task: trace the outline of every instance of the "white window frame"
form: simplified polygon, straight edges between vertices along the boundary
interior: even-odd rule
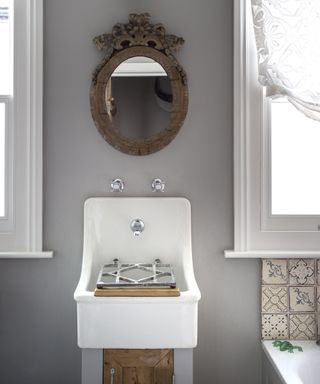
[[[261,226],[263,231],[304,232],[310,232],[319,233],[320,215],[296,215],[292,214],[290,215],[272,214],[272,185],[271,156],[271,123],[270,119],[271,115],[271,100],[264,97],[263,104],[263,125],[262,129],[263,133],[262,144],[263,142],[262,155],[262,207]],[[282,101],[274,101],[277,102],[284,102]],[[319,124],[319,130],[320,128],[320,121]]]
[[[42,175],[43,169],[42,146],[42,114],[43,94],[42,90],[43,78],[43,0],[14,0],[14,81],[13,98],[7,97],[7,104],[9,111],[6,129],[6,183],[7,213],[0,226],[0,258],[52,258],[53,252],[43,252],[42,247]]]
[[[5,184],[4,186],[5,190],[5,194],[4,199],[5,209],[4,216],[0,218],[0,233],[3,232],[5,233],[13,230],[13,155],[13,135],[12,124],[13,112],[12,95],[0,95],[0,102],[4,104],[5,112],[5,131],[4,133],[5,137],[5,141],[4,145],[5,153],[4,155],[5,159],[5,165],[4,174]]]
[[[263,89],[258,82],[257,64],[256,53],[254,47],[250,0],[234,0],[234,7],[234,249],[225,251],[225,257],[260,258],[270,257],[279,258],[320,257],[320,234],[318,230],[305,231],[298,225],[311,217],[284,216],[280,217],[270,216],[270,170],[269,166],[270,142],[268,136],[269,131],[267,117],[268,101],[264,98]]]
[[[3,232],[5,233],[13,230],[14,226],[13,219],[13,94],[12,96],[13,89],[11,89],[11,93],[7,94],[0,94],[0,102],[4,104],[5,114],[5,119],[4,134],[5,138],[4,147],[4,160],[5,164],[4,175],[4,210],[5,208],[4,216],[0,216],[0,233]],[[13,38],[13,27],[12,14],[9,15],[10,31],[10,38],[14,39]],[[10,60],[11,67],[13,64],[13,51]],[[13,76],[13,68],[11,74],[9,75]]]

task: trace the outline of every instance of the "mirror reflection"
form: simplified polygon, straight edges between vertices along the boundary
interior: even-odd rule
[[[171,82],[166,72],[160,64],[151,58],[140,56],[136,56],[122,62],[115,70],[107,83],[106,90],[105,99],[108,115],[114,129],[121,135],[129,139],[140,140],[148,139],[169,127],[173,100]]]

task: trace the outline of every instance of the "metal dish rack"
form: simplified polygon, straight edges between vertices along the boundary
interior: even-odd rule
[[[176,282],[174,272],[171,264],[163,264],[158,258],[152,263],[141,263],[121,264],[118,259],[114,259],[113,263],[104,265],[101,270],[96,285],[98,289],[117,288],[149,288],[153,287],[158,288],[176,288]]]

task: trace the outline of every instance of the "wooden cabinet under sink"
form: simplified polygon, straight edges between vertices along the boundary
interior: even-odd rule
[[[173,384],[173,349],[107,349],[103,351],[103,384]]]

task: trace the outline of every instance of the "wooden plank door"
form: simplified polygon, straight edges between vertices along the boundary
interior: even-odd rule
[[[104,350],[104,371],[103,375],[104,379],[103,384],[172,384],[173,380],[173,349],[144,349],[115,349],[113,350]]]

